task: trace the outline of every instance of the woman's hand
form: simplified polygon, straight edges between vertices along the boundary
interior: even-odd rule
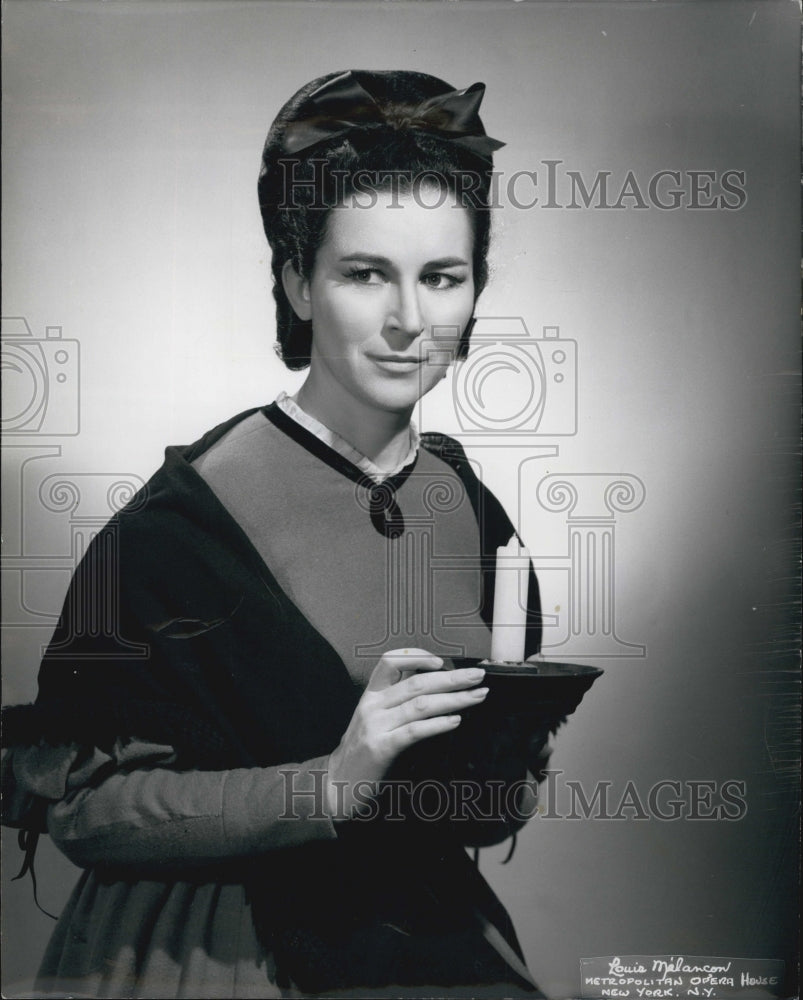
[[[330,756],[328,791],[330,811],[335,818],[346,818],[377,786],[397,756],[412,744],[454,729],[460,722],[459,711],[483,701],[489,689],[476,687],[486,672],[481,668],[441,670],[444,661],[422,649],[411,648],[385,652],[376,665],[341,742]],[[354,798],[356,790],[362,799]]]

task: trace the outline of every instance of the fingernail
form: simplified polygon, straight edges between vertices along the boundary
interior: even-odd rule
[[[433,656],[434,661],[438,666],[442,666],[444,662],[443,659],[437,656]]]
[[[473,689],[469,693],[473,696],[479,699],[480,697],[484,698],[487,694],[489,690],[487,687]]]
[[[471,668],[468,672],[469,679],[474,680],[479,680],[483,678],[485,674],[485,670],[481,668]]]

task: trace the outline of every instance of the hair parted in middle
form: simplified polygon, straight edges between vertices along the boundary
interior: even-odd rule
[[[473,232],[473,272],[476,300],[487,282],[493,152],[504,144],[487,136],[477,111],[484,92],[482,83],[457,91],[440,78],[413,71],[347,71],[318,77],[301,88],[281,109],[269,131],[263,151],[258,190],[263,225],[272,253],[273,291],[277,309],[277,353],[291,371],[309,366],[312,340],[312,323],[298,319],[283,289],[282,270],[288,260],[302,277],[310,278],[317,250],[325,238],[328,213],[347,199],[381,191],[416,192],[416,186],[437,186],[469,211]],[[466,327],[456,357],[466,357],[473,318]]]

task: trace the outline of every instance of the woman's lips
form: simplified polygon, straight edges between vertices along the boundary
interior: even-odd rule
[[[383,355],[385,356],[372,356],[371,360],[381,367],[394,371],[414,371],[424,364],[425,360],[416,356]]]

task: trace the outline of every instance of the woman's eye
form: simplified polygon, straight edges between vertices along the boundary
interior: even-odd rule
[[[382,277],[381,273],[375,269],[371,268],[356,268],[347,272],[347,277],[358,283],[365,284],[372,284],[379,283]]]
[[[424,276],[422,280],[429,287],[436,289],[446,289],[454,287],[462,283],[462,279],[452,275],[436,272]]]

